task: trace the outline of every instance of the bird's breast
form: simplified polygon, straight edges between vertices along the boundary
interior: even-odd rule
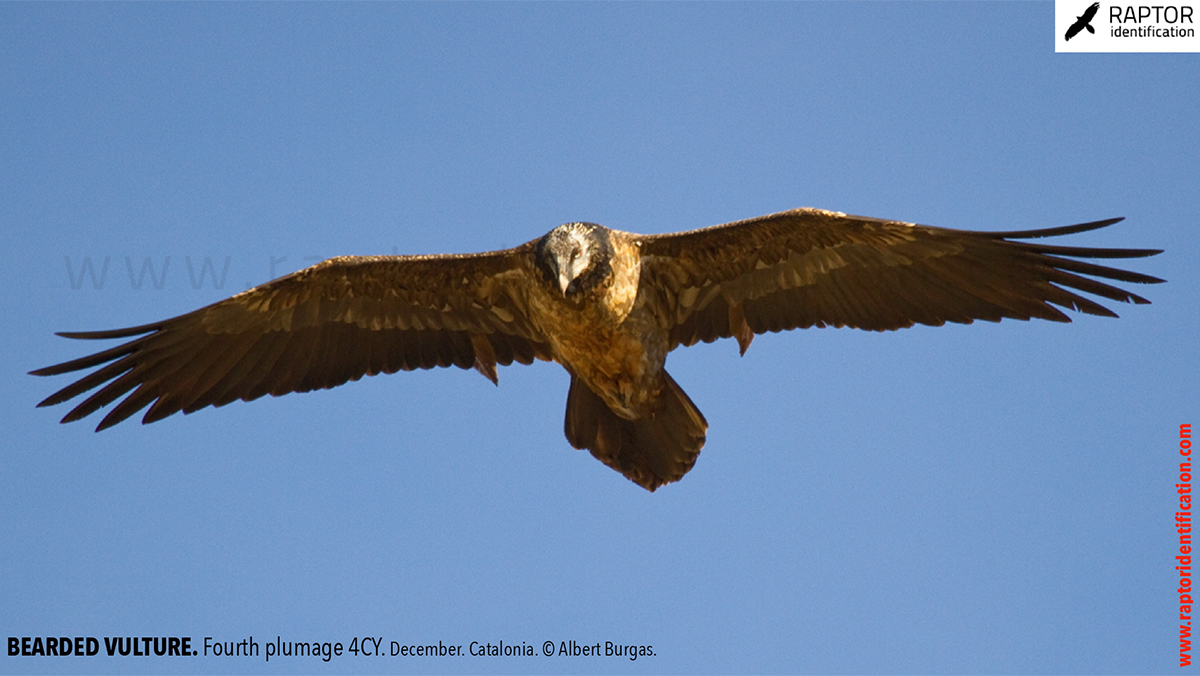
[[[635,419],[648,414],[662,387],[662,370],[668,350],[666,336],[653,322],[645,321],[639,311],[621,313],[595,296],[577,305],[550,293],[538,293],[529,299],[533,319],[547,338],[555,359],[599,395],[614,412],[628,419]]]

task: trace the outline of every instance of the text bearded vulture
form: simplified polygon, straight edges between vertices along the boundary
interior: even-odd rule
[[[143,423],[234,401],[333,387],[366,375],[451,366],[473,368],[497,383],[496,365],[554,360],[571,373],[565,427],[567,439],[648,490],[681,478],[692,467],[705,440],[707,422],[663,365],[674,348],[733,337],[744,354],[755,334],[815,326],[849,327],[876,331],[1007,318],[1070,321],[1056,306],[1096,315],[1117,316],[1078,291],[1121,302],[1148,303],[1145,299],[1093,278],[1157,284],[1158,278],[1078,260],[1151,256],[1158,250],[1066,247],[1015,241],[1072,234],[1112,225],[1115,219],[1051,229],[992,233],[951,230],[808,209],[801,209],[679,234],[637,235],[587,223],[569,223],[515,249],[468,255],[345,257],[331,259],[179,317],[127,329],[58,334],[72,339],[133,339],[96,354],[35,371],[34,375],[53,375],[99,367],[38,405],[59,404],[99,387],[65,416],[63,422],[78,420],[119,399],[96,429],[114,425],[149,405]]]

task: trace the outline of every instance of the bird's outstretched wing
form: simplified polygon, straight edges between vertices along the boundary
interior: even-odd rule
[[[107,331],[60,333],[64,337],[80,339],[134,338],[126,343],[86,357],[31,372],[35,375],[54,375],[98,366],[102,367],[40,402],[39,406],[58,404],[104,385],[67,414],[62,422],[76,421],[125,396],[102,420],[96,430],[115,425],[150,404],[142,422],[153,422],[180,411],[188,413],[207,406],[337,386],[365,375],[447,366],[473,367],[496,382],[495,366],[550,358],[545,340],[528,321],[519,287],[528,271],[521,258],[531,255],[530,244],[510,250],[462,256],[344,257],[331,259],[187,314],[142,326]]]
[[[1113,312],[1077,291],[1121,302],[1148,303],[1146,299],[1092,278],[1152,284],[1163,280],[1076,259],[1138,258],[1158,254],[1158,250],[1066,247],[1015,241],[1065,235],[1106,227],[1121,218],[1050,229],[1006,232],[961,231],[853,216],[812,209],[799,209],[685,233],[641,237],[642,262],[640,292],[670,336],[671,348],[735,336],[744,352],[755,334],[799,328],[832,326],[884,331],[920,324],[969,323],[977,319],[997,321],[1003,318],[1071,321],[1055,305],[1090,314],[1116,316]]]

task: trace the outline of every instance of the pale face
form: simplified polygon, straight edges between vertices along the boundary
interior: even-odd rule
[[[559,275],[558,280],[560,289],[565,295],[570,284],[591,266],[591,260],[593,248],[588,237],[579,227],[568,230],[567,237],[567,246],[564,250],[559,261]]]
[[[602,252],[598,252],[591,226],[580,223],[572,223],[557,227],[546,236],[541,254],[545,263],[550,269],[552,276],[560,291],[565,296],[578,289],[572,289],[572,283],[578,280],[594,266]]]

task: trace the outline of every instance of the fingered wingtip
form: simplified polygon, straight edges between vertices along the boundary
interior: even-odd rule
[[[1104,228],[1125,220],[1124,216],[1101,220],[1050,228],[1014,231],[993,231],[977,233],[996,238],[1009,239],[1035,239],[1060,236],[1090,231]]]

